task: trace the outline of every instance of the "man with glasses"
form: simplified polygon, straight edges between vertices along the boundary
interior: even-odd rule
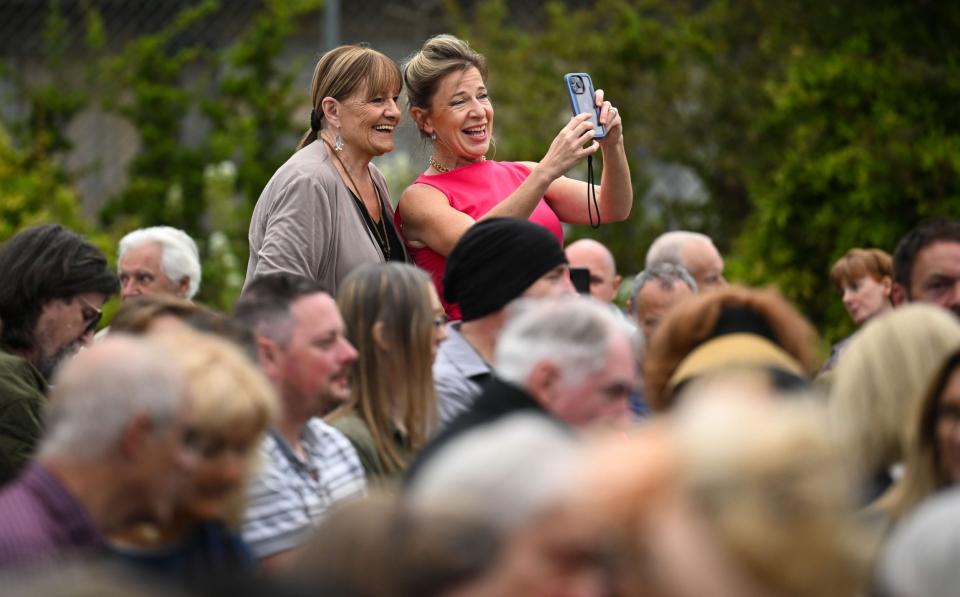
[[[50,378],[58,365],[91,342],[105,299],[119,291],[119,282],[101,251],[75,233],[58,225],[39,225],[22,230],[0,246],[0,484],[6,483],[15,476],[32,454],[35,443],[41,432],[41,413]]]
[[[47,427],[38,443],[37,455],[14,481],[0,491],[0,568],[35,564],[64,555],[95,554],[106,551],[105,536],[139,523],[167,521],[172,514],[175,501],[198,463],[196,440],[188,425],[190,400],[185,373],[166,350],[143,339],[118,337],[104,339],[57,370],[46,413]]]

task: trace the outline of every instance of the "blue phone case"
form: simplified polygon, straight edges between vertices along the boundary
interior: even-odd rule
[[[606,130],[599,122],[599,110],[595,104],[595,89],[589,74],[585,73],[568,73],[563,76],[574,116],[589,111],[594,127],[594,139],[605,138]]]

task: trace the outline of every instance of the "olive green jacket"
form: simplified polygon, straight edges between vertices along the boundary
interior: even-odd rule
[[[0,349],[0,484],[5,484],[16,476],[32,456],[37,442],[42,432],[42,414],[48,389],[47,382],[37,369],[27,361],[15,355]]]
[[[348,438],[355,449],[364,468],[368,484],[389,486],[400,484],[404,470],[393,467],[382,461],[377,453],[375,441],[364,421],[354,413],[350,413],[332,417],[328,422]],[[401,438],[397,437],[395,445],[408,460],[412,460],[413,455],[405,445]]]

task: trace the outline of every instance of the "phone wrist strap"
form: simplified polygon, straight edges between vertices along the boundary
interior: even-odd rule
[[[599,229],[601,222],[600,211],[596,194],[595,179],[591,154],[587,156],[587,197],[588,219],[591,227],[595,229]],[[596,215],[596,223],[594,223],[594,212]]]

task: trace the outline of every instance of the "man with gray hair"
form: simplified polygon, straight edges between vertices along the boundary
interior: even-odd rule
[[[169,226],[155,226],[132,231],[120,239],[118,253],[118,270],[121,286],[120,294],[122,301],[134,296],[165,294],[192,300],[198,291],[201,279],[201,268],[197,246],[193,239],[183,231]]]
[[[645,267],[649,269],[665,263],[683,267],[692,275],[701,291],[706,291],[722,287],[727,284],[723,274],[724,262],[710,237],[700,233],[678,230],[662,234],[651,244],[646,254]]]
[[[140,522],[163,521],[171,515],[175,496],[197,463],[186,422],[189,405],[185,377],[166,352],[144,340],[120,337],[108,338],[76,356],[57,373],[46,413],[46,429],[35,461],[0,494],[0,567],[40,562],[73,552],[96,552],[105,548],[104,535]]]
[[[685,298],[698,292],[698,285],[688,271],[681,266],[663,263],[649,268],[635,276],[630,303],[632,312],[647,342],[651,339],[653,332],[672,307]]]
[[[494,359],[495,374],[470,408],[456,418],[426,445],[407,475],[413,479],[417,470],[442,446],[462,433],[518,412],[527,412],[575,427],[626,422],[630,415],[628,400],[634,382],[635,368],[629,330],[606,306],[592,299],[573,296],[565,298],[530,300],[516,305],[497,342]]]

